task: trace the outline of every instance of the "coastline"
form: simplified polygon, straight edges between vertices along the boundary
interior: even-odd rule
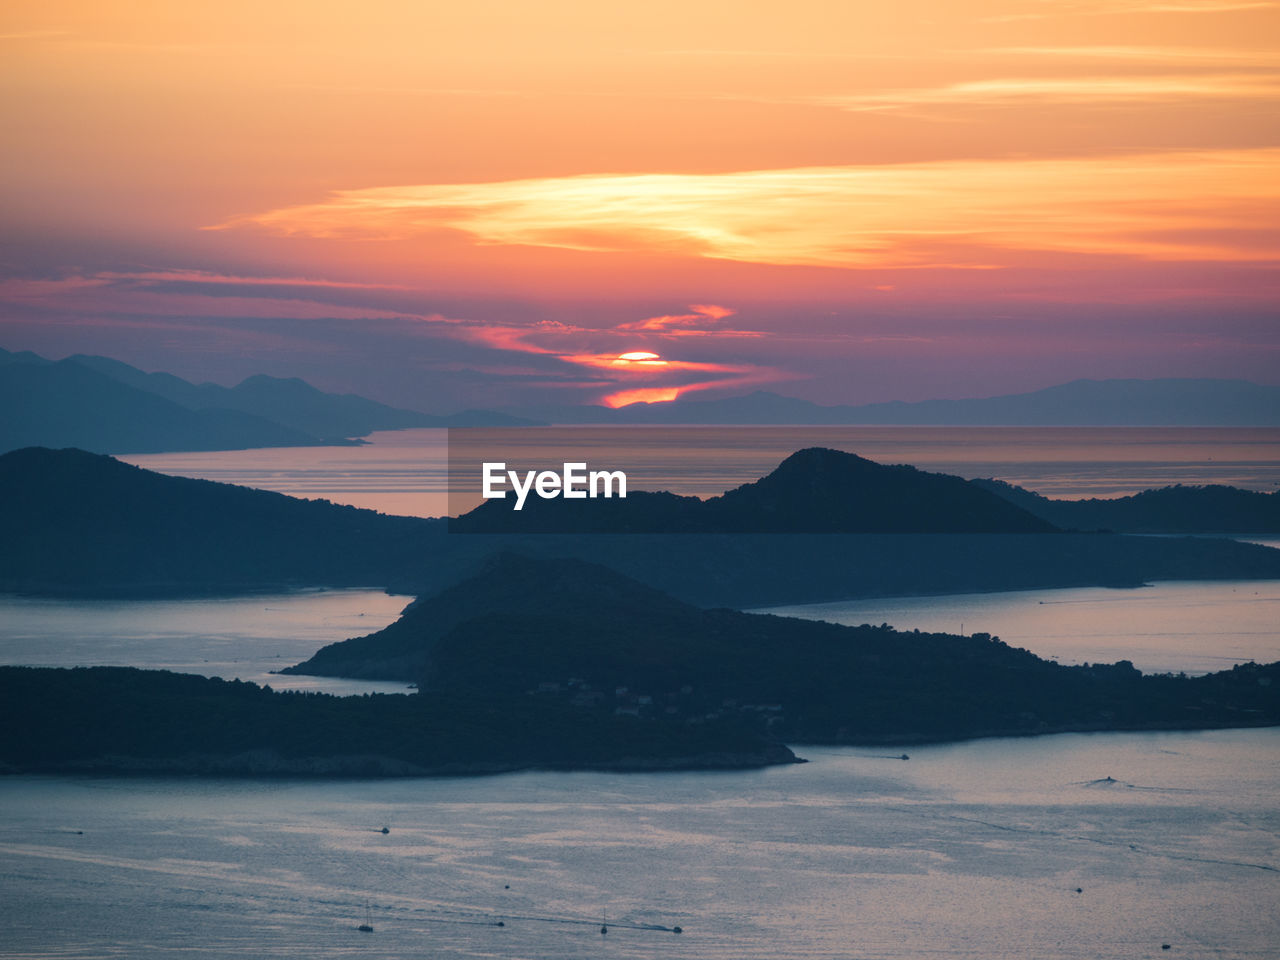
[[[111,754],[83,760],[49,761],[22,765],[0,762],[0,784],[6,777],[76,775],[125,778],[155,776],[176,776],[202,779],[351,780],[470,778],[529,772],[581,773],[597,772],[626,773],[703,772],[746,770],[809,763],[808,759],[794,752],[809,747],[832,748],[923,747],[1012,738],[1021,740],[1067,734],[1182,733],[1208,731],[1280,728],[1280,723],[1272,721],[1193,724],[1153,721],[1145,723],[1051,725],[1032,731],[995,728],[952,736],[903,735],[835,740],[807,739],[790,744],[774,744],[757,753],[716,752],[674,757],[625,756],[609,760],[571,762],[476,760],[424,765],[381,754],[351,754],[310,757],[286,757],[271,749],[252,750],[230,755],[195,754],[175,757],[139,757]]]

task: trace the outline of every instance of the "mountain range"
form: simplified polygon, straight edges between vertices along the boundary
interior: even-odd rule
[[[346,443],[375,431],[418,427],[525,426],[535,421],[488,411],[465,411],[447,417],[394,408],[356,395],[325,393],[298,379],[253,375],[230,389],[212,383],[194,384],[168,373],[148,373],[111,358],[77,355],[54,363],[31,352],[14,353],[0,350],[0,452],[29,446],[74,447],[100,453],[144,453]]]

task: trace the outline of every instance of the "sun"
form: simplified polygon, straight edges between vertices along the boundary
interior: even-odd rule
[[[634,351],[621,354],[611,362],[615,365],[667,366],[668,362],[655,353],[644,351]]]

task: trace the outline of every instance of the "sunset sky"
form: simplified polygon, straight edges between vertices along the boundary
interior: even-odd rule
[[[0,16],[3,146],[0,152],[0,347],[60,357],[81,351],[223,384],[260,371],[438,413],[466,407],[723,396],[765,388],[826,403],[989,395],[1037,388],[1080,377],[1214,376],[1280,383],[1280,108],[1280,3],[1254,0],[958,0],[604,3],[584,0],[433,2],[69,2],[9,2]]]

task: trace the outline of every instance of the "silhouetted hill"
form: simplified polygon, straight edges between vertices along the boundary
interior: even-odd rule
[[[167,373],[147,373],[120,361],[100,356],[75,355],[69,359],[136,388],[155,393],[191,409],[221,408],[253,414],[327,440],[364,436],[375,431],[430,427],[435,428],[471,426],[490,427],[532,425],[535,421],[484,410],[469,410],[445,417],[392,407],[354,394],[336,394],[321,391],[299,378],[280,378],[259,374],[247,378],[231,389],[207,382],[197,385]]]
[[[504,702],[557,701],[587,711],[634,714],[639,720],[681,717],[692,726],[710,719],[755,717],[786,742],[901,742],[1054,731],[1280,723],[1280,693],[1258,682],[1280,675],[1280,664],[1193,679],[1143,677],[1126,662],[1110,666],[1064,667],[989,637],[899,632],[885,626],[847,627],[805,620],[691,607],[602,568],[582,563],[505,555],[454,588],[408,609],[397,623],[374,635],[331,645],[289,672],[417,680],[425,696],[494,698]]]
[[[110,594],[235,591],[293,584],[382,586],[420,561],[425,539],[441,524],[425,520],[384,516],[375,512],[225,484],[162,475],[80,450],[26,449],[0,454],[0,589],[17,592]]]
[[[504,614],[522,617],[571,616],[577,621],[598,622],[640,621],[651,627],[686,623],[699,609],[599,565],[569,558],[535,559],[508,553],[484,558],[475,574],[429,598],[418,599],[403,617],[375,634],[327,645],[306,662],[280,672],[375,679],[408,677],[417,682],[426,671],[430,644],[467,621]]]
[[[438,425],[438,419],[419,413],[396,409],[352,394],[340,395],[324,393],[297,378],[284,379],[255,374],[222,395],[225,399],[218,404],[238,409],[252,410],[277,421],[298,427],[327,438],[362,436],[374,431]]]
[[[1168,378],[1164,379],[1078,380],[1036,391],[992,397],[826,406],[766,391],[716,400],[684,399],[660,403],[638,403],[615,409],[596,406],[542,407],[529,411],[532,416],[559,423],[731,424],[818,425],[838,424],[931,425],[970,425],[1193,426],[1197,425],[1280,426],[1280,387],[1237,380]]]
[[[1110,530],[1118,532],[1175,534],[1182,533],[1280,533],[1280,490],[1267,494],[1220,485],[1190,486],[1176,485],[1120,498],[1069,501],[1048,498],[1020,487],[996,480],[973,480],[974,484],[1059,527],[1081,530]]]
[[[0,452],[34,445],[73,446],[97,452],[140,453],[315,444],[316,437],[250,414],[233,410],[191,410],[155,394],[134,388],[67,359],[56,363],[13,362],[0,365]]]
[[[907,465],[885,466],[852,454],[812,447],[791,455],[766,477],[706,501],[713,529],[731,523],[753,524],[761,531],[821,532],[825,530],[866,533],[1023,533],[1050,532],[1053,526],[1008,503],[958,477],[921,471]]]
[[[1054,526],[1001,498],[958,477],[921,471],[908,465],[885,466],[849,453],[812,447],[791,455],[766,477],[705,501],[666,493],[630,492],[625,499],[544,500],[532,494],[519,512],[512,508],[513,499],[491,500],[449,523],[451,532],[702,533],[1033,533],[1054,531]]]

